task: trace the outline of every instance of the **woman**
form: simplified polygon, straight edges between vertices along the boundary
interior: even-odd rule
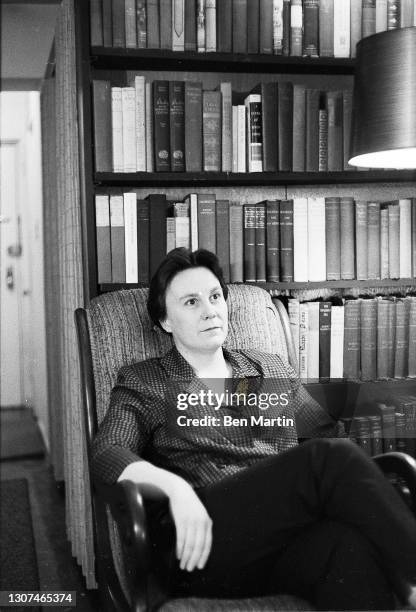
[[[280,357],[252,350],[228,351],[222,347],[228,330],[227,291],[216,256],[204,250],[175,249],[168,254],[151,281],[147,308],[153,321],[173,337],[174,347],[166,356],[122,368],[111,396],[110,406],[93,446],[93,469],[96,479],[108,483],[128,479],[142,484],[156,498],[166,496],[176,535],[175,550],[178,563],[172,567],[172,582],[179,591],[207,596],[243,596],[290,591],[314,603],[318,609],[393,609],[397,595],[403,602],[411,596],[411,585],[416,583],[416,524],[414,517],[373,462],[354,443],[336,438],[337,425],[303,388],[290,367]],[[264,411],[258,401],[246,405],[244,398],[270,399]],[[264,425],[261,412],[266,413],[272,425]],[[297,445],[297,436],[313,439]],[[235,396],[243,402],[232,403]]]

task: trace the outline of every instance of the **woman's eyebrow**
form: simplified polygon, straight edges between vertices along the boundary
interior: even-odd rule
[[[200,293],[190,293],[179,297],[180,300],[182,300],[186,298],[199,297],[200,295]],[[214,291],[218,291],[220,289],[220,285],[213,287],[209,292],[210,294],[214,292]]]

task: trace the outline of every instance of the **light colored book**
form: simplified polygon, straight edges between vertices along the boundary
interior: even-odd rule
[[[376,0],[376,33],[382,32],[387,30],[387,0]]]
[[[294,268],[294,282],[308,282],[308,205],[307,198],[293,198],[293,246]]]
[[[411,216],[411,211],[412,203],[410,199],[401,199],[399,202],[399,211],[400,215],[399,219],[400,251],[399,257],[400,267],[400,278],[410,278],[412,275],[412,257]]]
[[[356,47],[357,43],[361,40],[362,36],[362,0],[351,0],[350,3],[350,54],[352,58],[356,58]]]
[[[125,36],[126,48],[137,48],[137,40],[136,17],[136,4],[135,0],[124,0],[125,26]]]
[[[215,52],[217,47],[216,38],[216,0],[205,0],[205,52]]]
[[[247,168],[246,163],[246,109],[245,105],[237,105],[237,150],[238,148],[237,157],[237,172],[241,173],[245,173]]]
[[[247,159],[247,172],[262,172],[263,168],[263,152],[262,129],[261,96],[260,94],[250,94],[245,99],[245,103],[247,123],[247,135],[246,139]]]
[[[136,171],[141,172],[146,172],[146,88],[145,77],[138,74],[135,78],[135,90],[136,112]]]
[[[197,194],[191,193],[184,199],[188,204],[189,209],[190,225],[190,248],[192,252],[198,249],[198,218],[197,214],[198,208],[198,199]]]
[[[124,172],[123,155],[123,125],[122,102],[122,87],[112,87],[111,92],[112,136],[113,172]]]
[[[137,237],[137,196],[135,192],[123,193],[124,216],[125,228],[125,255],[126,277],[126,283],[138,283],[138,260]]]
[[[135,87],[122,87],[122,127],[123,149],[123,172],[136,172],[136,112]]]
[[[330,379],[343,379],[343,365],[344,343],[344,306],[337,306],[333,305],[331,311],[331,322],[330,345]]]
[[[299,375],[301,379],[306,380],[308,377],[308,340],[309,318],[309,311],[307,303],[301,303],[299,309]]]
[[[273,0],[273,54],[280,55],[282,54],[283,46],[283,0]]]
[[[166,254],[172,250],[176,248],[176,225],[174,217],[166,217]]]
[[[325,200],[324,197],[308,198],[308,281],[326,281],[326,243],[325,220]]]
[[[232,106],[232,172],[238,172],[238,106]]]
[[[345,58],[350,58],[350,38],[351,34],[350,25],[350,0],[336,0],[334,3],[334,57]]]
[[[205,0],[197,0],[197,14],[196,18],[197,22],[197,52],[205,52],[206,38],[206,25],[205,16],[206,18],[205,9]]]
[[[180,217],[174,217],[175,223],[175,244],[176,248],[181,247],[190,248],[190,218],[188,217],[178,216]]]
[[[380,278],[385,279],[389,278],[389,230],[388,209],[385,207],[381,207],[380,214]]]
[[[145,129],[146,137],[146,172],[154,172],[153,151],[153,120],[152,113],[153,115],[152,96],[152,84],[149,82],[145,82],[145,111],[146,131]]]
[[[308,380],[319,380],[319,314],[320,302],[307,302],[308,310]]]
[[[221,82],[220,86],[220,90],[222,94],[222,172],[232,172],[232,93],[231,82]]]
[[[299,367],[299,340],[300,310],[300,305],[299,300],[293,298],[288,300],[288,313],[291,332],[295,349],[298,365]]]
[[[185,39],[185,11],[184,0],[172,0],[172,51],[184,51]]]

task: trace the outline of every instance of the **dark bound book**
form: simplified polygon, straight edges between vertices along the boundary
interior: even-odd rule
[[[259,19],[260,9],[259,5],[261,0],[249,0],[247,6],[247,52],[250,54],[255,54],[259,53]]]
[[[367,279],[379,279],[381,275],[380,274],[380,202],[368,202],[367,207],[367,222],[368,226],[367,235]]]
[[[340,280],[341,276],[341,246],[340,223],[340,197],[327,197],[325,200],[325,222],[326,244],[326,270],[327,280]]]
[[[165,194],[150,194],[147,198],[149,205],[149,272],[150,278],[154,275],[159,265],[166,255],[166,221],[168,204]]]
[[[169,108],[169,81],[154,80],[153,83],[153,103],[154,123],[153,127],[154,147],[154,160],[156,172],[171,171],[170,129],[169,118],[170,113]]]
[[[343,96],[342,92],[327,92],[328,126],[328,171],[342,171],[344,167],[343,134]]]
[[[256,252],[255,256],[256,268],[256,280],[259,282],[266,282],[266,208],[264,203],[259,203],[255,205],[256,211],[256,221],[255,238]]]
[[[247,0],[232,0],[232,49],[233,53],[247,53]]]
[[[171,0],[159,0],[159,30],[160,42],[159,47],[162,49],[172,49],[172,4]]]
[[[149,220],[149,204],[148,200],[137,199],[137,230],[138,262],[138,283],[149,283],[150,279],[149,272],[149,239],[150,235]]]
[[[202,82],[196,82],[186,81],[185,85],[185,166],[187,172],[202,172]]]
[[[108,47],[112,47],[112,0],[102,0],[102,12],[103,34],[103,45]]]
[[[363,299],[361,302],[361,380],[375,380],[377,377],[377,301],[373,299]]]
[[[378,410],[381,417],[381,423],[383,443],[383,451],[387,452],[396,451],[395,434],[395,406],[391,405],[387,405],[382,403],[377,402],[376,406]]]
[[[360,317],[360,300],[352,300],[346,299],[344,309],[344,378],[352,380],[358,380],[360,376]]]
[[[334,57],[334,0],[320,0],[319,7],[319,55],[322,57]]]
[[[92,86],[93,88],[93,111],[94,133],[94,146],[95,168],[96,172],[112,172],[113,168],[112,151],[111,109],[111,85],[110,81],[100,80],[93,80]]]
[[[251,91],[261,95],[262,127],[263,149],[263,172],[276,172],[278,169],[278,86],[276,82],[261,82]]]
[[[206,249],[216,254],[216,203],[215,194],[203,194],[198,194],[197,216],[198,218],[198,248]]]
[[[291,22],[291,5],[290,0],[283,0],[283,13],[282,11],[283,19],[283,31],[282,52],[284,56],[290,56],[290,44]]]
[[[169,106],[170,138],[171,162],[171,171],[176,172],[185,172],[185,96],[184,81],[169,81]]]
[[[389,278],[396,279],[400,277],[400,210],[398,202],[394,202],[388,205],[388,232],[389,254]]]
[[[232,25],[232,21],[233,7],[232,0],[222,0],[221,2],[217,2],[217,18],[216,22],[217,28],[217,51],[227,53],[232,51],[232,36],[233,32]]]
[[[243,231],[244,220],[243,216],[244,210],[242,205],[238,204],[231,204],[229,214],[230,251],[230,280],[232,283],[237,282],[243,282],[244,278],[244,248]]]
[[[160,48],[160,31],[159,8],[159,0],[146,0],[146,8],[147,30],[147,47],[155,49]]]
[[[255,205],[246,205],[244,207],[244,280],[247,282],[256,282],[256,209]]]
[[[221,157],[222,153],[221,146],[221,116],[222,96],[221,91],[202,91],[202,115],[203,137],[203,167],[204,171],[213,171],[217,172],[221,171]]]
[[[278,167],[279,171],[291,172],[292,168],[292,153],[293,131],[293,84],[289,82],[278,83]]]
[[[383,453],[383,444],[381,424],[381,417],[378,415],[369,415],[368,418],[370,430],[371,448],[372,456]]]
[[[318,56],[319,32],[319,0],[304,0],[303,4],[304,22],[303,47],[303,54],[307,56]]]
[[[305,170],[308,172],[319,172],[319,105],[320,91],[315,89],[306,89],[306,165]]]
[[[320,302],[319,305],[319,380],[329,380],[330,376],[330,360],[331,356],[330,352],[331,336],[331,302]]]
[[[216,253],[222,269],[225,283],[230,283],[230,242],[229,219],[229,200],[216,200]]]
[[[279,221],[280,229],[280,282],[292,282],[293,280],[294,269],[293,248],[293,200],[280,200],[280,207]]]
[[[295,84],[293,87],[293,143],[292,147],[293,151],[293,172],[301,172],[305,171],[305,158],[306,136],[306,91],[305,86]]]
[[[125,32],[125,0],[112,0],[112,47],[126,47]]]
[[[356,245],[356,276],[357,280],[364,280],[368,278],[368,250],[367,243],[368,221],[368,210],[366,201],[356,201],[355,206]]]
[[[259,9],[259,50],[260,54],[273,54],[273,0],[260,0]]]
[[[354,199],[351,197],[340,197],[340,208],[341,262],[341,279],[355,279],[355,244],[354,240],[355,228],[355,218]]]
[[[280,235],[279,202],[278,200],[270,200],[265,201],[266,207],[266,280],[269,282],[278,282],[280,279]]]
[[[394,378],[405,378],[407,375],[408,349],[409,345],[408,326],[409,321],[408,316],[409,312],[405,301],[401,299],[397,299],[395,305],[396,310],[395,327],[394,354]]]
[[[103,32],[102,9],[102,0],[91,0],[90,5],[90,40],[92,46],[103,46]]]
[[[196,38],[196,0],[185,0],[185,27],[184,40],[185,38],[184,47],[185,51],[197,51]]]
[[[146,0],[136,0],[136,18],[137,40],[137,44],[138,48],[147,48],[147,27],[146,4]]]

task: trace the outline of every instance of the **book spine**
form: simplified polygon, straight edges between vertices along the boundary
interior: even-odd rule
[[[247,4],[247,52],[250,54],[259,54],[259,23],[260,17],[259,15],[260,11],[259,0],[250,0]]]
[[[340,201],[339,197],[327,197],[325,200],[325,221],[326,243],[326,276],[327,280],[340,280],[341,276],[341,259],[340,224]]]
[[[328,172],[328,112],[326,108],[319,108],[319,147],[318,168],[319,172]]]
[[[202,91],[202,98],[203,120],[203,171],[214,171],[219,172],[221,169],[221,115],[222,97],[220,91]]]
[[[232,0],[220,0],[217,5],[217,48],[218,52],[230,53],[232,50]],[[248,4],[255,4],[259,0],[254,0]]]
[[[170,171],[171,167],[170,133],[169,110],[169,81],[154,80],[153,85],[154,139],[154,148],[155,170],[158,172]]]
[[[319,172],[319,99],[320,93],[318,90],[310,89],[306,89],[306,125],[305,129],[306,139],[305,156],[306,154],[305,165],[305,170],[308,172]]]
[[[283,56],[290,56],[290,46],[291,24],[291,0],[283,0],[283,11],[282,16],[283,22],[283,41],[282,46]]]
[[[202,82],[197,82],[185,81],[185,88],[185,166],[187,172],[202,172]]]
[[[334,3],[334,57],[346,58],[350,57],[350,0],[337,0]]]
[[[383,452],[391,452],[396,450],[395,437],[395,410],[394,406],[389,406],[385,404],[378,403],[377,406],[380,413],[381,419],[382,432],[383,444]]]
[[[352,114],[352,90],[344,90],[342,93],[342,118],[343,132],[342,136],[343,142],[343,170],[351,170],[354,168],[348,164],[350,153],[351,130]]]
[[[303,54],[310,57],[314,56],[318,56],[319,26],[319,0],[304,0],[303,5],[304,30],[303,37]]]
[[[167,49],[172,50],[173,33],[172,24],[172,5],[174,0],[159,0],[159,16],[160,20],[159,27],[160,45],[159,45],[161,49]]]
[[[197,51],[196,38],[196,0],[185,0],[185,30],[184,35],[185,39],[184,44],[184,51]]]
[[[354,236],[354,219],[355,215],[354,206],[354,199],[351,197],[341,197],[340,202],[341,254],[341,279],[355,279],[355,260],[354,255],[355,251]]]
[[[304,303],[305,304],[300,304],[299,311],[299,373],[300,379],[304,380],[308,378],[308,340],[309,318],[309,313],[308,304]]]
[[[302,56],[303,38],[303,21],[302,0],[291,0],[290,25],[290,56]]]
[[[237,171],[240,173],[246,173],[246,136],[247,132],[246,123],[246,109],[245,105],[238,105],[237,109]]]
[[[388,300],[388,308],[387,331],[386,335],[387,337],[387,366],[388,364],[387,374],[388,378],[394,378],[394,342],[395,336],[396,314],[396,300],[392,298]]]
[[[216,202],[214,194],[198,194],[198,242],[199,248],[206,249],[216,254]]]
[[[110,197],[110,216],[111,238],[111,259],[112,283],[125,283],[125,230],[124,221],[123,196],[121,195],[112,194]]]
[[[377,379],[388,379],[388,339],[387,334],[389,302],[386,300],[378,299],[377,303]]]
[[[150,194],[147,199],[149,208],[149,276],[152,278],[161,262],[165,258],[167,241],[166,230],[167,202],[165,194]]]
[[[197,0],[197,52],[205,52],[206,48],[206,21],[205,4],[205,0]]]
[[[172,0],[172,26],[171,24],[172,36],[171,43],[173,51],[183,52],[185,49],[185,6],[184,4],[185,0]]]
[[[271,200],[266,202],[266,278],[268,282],[278,282],[280,279],[280,246],[279,203],[277,200]]]
[[[222,130],[221,139],[221,166],[223,172],[232,172],[232,97],[231,82],[222,82],[220,85],[220,89],[222,97],[222,107],[221,126]]]
[[[101,0],[91,0],[90,7],[90,36],[91,46],[103,46],[103,25],[102,4]]]
[[[394,378],[403,378],[407,375],[408,345],[408,320],[405,301],[398,298],[395,305],[396,311],[394,345]]]
[[[358,380],[360,373],[360,299],[355,300],[346,300],[344,307],[344,379]]]
[[[123,161],[123,125],[122,102],[122,87],[112,87],[111,92],[112,138],[112,148],[113,172],[123,172],[124,168]]]
[[[396,29],[400,27],[400,0],[387,0],[387,30]]]
[[[400,278],[410,278],[412,275],[412,232],[411,211],[412,203],[411,199],[399,199],[399,234],[400,238],[399,245],[399,268]]]
[[[274,55],[282,55],[283,51],[283,0],[273,0],[273,42],[272,46]]]
[[[147,44],[148,48],[156,49],[160,48],[159,7],[159,0],[146,0],[147,33]]]
[[[94,132],[94,142],[95,168],[96,172],[112,172],[113,168],[112,157],[112,130],[108,128],[111,124],[112,102],[112,94],[110,81],[100,80],[93,80],[92,86],[93,88],[93,110]]]
[[[190,248],[190,221],[189,217],[178,216],[174,218],[175,224],[175,248],[179,248],[182,247],[188,249]]]
[[[389,278],[389,234],[388,207],[382,204],[380,212],[380,276],[383,280]]]
[[[245,100],[247,123],[247,166],[248,172],[263,172],[263,164],[262,121],[262,106],[261,95],[257,94],[250,94]]]
[[[344,306],[332,306],[331,315],[330,349],[330,379],[343,379],[343,358],[344,336]]]
[[[136,17],[136,4],[135,0],[125,0],[125,30],[126,48],[137,48],[137,40]]]
[[[305,158],[306,136],[306,90],[304,86],[295,84],[293,87],[293,143],[292,147],[293,155],[292,166],[294,172],[301,172],[305,171]]]
[[[273,0],[260,0],[259,11],[259,50],[260,54],[273,54]]]
[[[255,243],[256,237],[255,238],[256,228],[256,208],[252,205],[244,205],[244,280],[247,282],[256,282],[256,247]]]
[[[307,198],[294,198],[293,203],[293,229],[294,273],[294,282],[308,282],[308,217]]]
[[[383,450],[383,444],[381,424],[381,417],[378,415],[369,415],[368,417],[370,430],[371,448],[372,456],[382,454]]]
[[[125,283],[138,283],[138,262],[137,255],[138,251],[137,232],[137,212],[136,193],[123,193],[125,228]]]
[[[243,223],[243,207],[239,204],[232,204],[230,207],[230,280],[232,283],[239,282],[243,282],[244,278],[244,270],[243,266],[244,258]]]
[[[216,205],[216,235],[217,255],[220,262],[223,273],[223,277],[226,284],[230,282],[230,234],[229,227],[230,223],[229,214],[229,200],[217,200]]]
[[[107,47],[112,47],[112,0],[102,0],[102,9],[103,31],[103,45]]]
[[[276,83],[262,83],[261,88],[262,118],[263,155],[263,172],[276,172],[278,168],[278,146],[277,142],[278,134],[278,100],[277,87]]]
[[[281,282],[293,282],[294,267],[293,250],[293,200],[281,200],[280,205],[279,226],[280,224],[280,278]]]
[[[376,33],[382,32],[387,30],[387,0],[376,0],[376,26],[375,24]]]
[[[356,274],[357,280],[364,280],[368,279],[368,255],[367,244],[368,222],[368,206],[366,201],[356,201],[355,215],[356,237]]]
[[[233,0],[232,9],[232,47],[233,53],[247,53],[247,0]]]
[[[307,304],[308,308],[308,380],[311,382],[318,382],[319,378],[319,318],[320,302],[310,302]]]
[[[191,251],[194,251],[198,249],[198,197],[196,193],[192,193],[186,198],[189,199],[190,224],[190,235]]]
[[[368,202],[368,221],[367,244],[367,251],[368,273],[367,278],[372,279],[380,279],[380,202]]]
[[[401,412],[395,411],[395,428],[396,448],[397,452],[401,452],[405,453],[407,451],[406,438],[406,425],[405,414]]]
[[[331,333],[331,302],[320,302],[319,305],[319,379],[324,381],[330,379],[330,355]]]
[[[236,106],[232,106],[232,172],[238,172],[238,106],[234,105]]]
[[[110,215],[109,200],[109,195],[97,195],[95,197],[96,227],[97,261],[98,283],[112,283],[111,257]]]
[[[166,217],[166,255],[172,250],[176,248],[176,233],[175,218],[171,217]]]
[[[376,33],[376,0],[362,0],[362,37],[364,38],[371,35]]]
[[[400,212],[398,203],[392,203],[388,205],[388,214],[389,226],[388,230],[389,234],[389,278],[400,278]]]
[[[350,11],[350,41],[351,57],[354,58],[356,57],[356,47],[357,43],[361,40],[362,36],[362,0],[351,0]]]
[[[152,84],[147,82],[145,84],[145,100],[146,140],[146,172],[153,172],[154,166],[154,140],[153,117],[153,105]]]
[[[416,378],[416,298],[412,297],[407,297],[409,314],[408,315],[408,343],[409,345],[408,350],[408,377],[412,378]]]
[[[137,40],[137,44],[138,48],[147,48],[147,25],[146,4],[146,0],[136,0],[136,20]]]
[[[370,427],[368,417],[362,416],[354,417],[357,440],[358,444],[368,456],[371,456],[371,446]]]
[[[298,299],[288,299],[288,314],[291,333],[292,338],[296,356],[297,362],[299,366],[299,331],[300,309],[300,304]]]
[[[214,52],[217,50],[216,31],[216,0],[206,0],[206,52]]]
[[[135,76],[135,92],[136,110],[135,114],[136,120],[136,128],[135,132],[136,146],[136,170],[140,172],[146,171],[146,85],[144,76]]]
[[[319,55],[322,57],[334,57],[334,0],[320,0],[319,7]]]
[[[328,171],[342,171],[344,166],[343,135],[343,97],[342,92],[327,92],[328,124]]]
[[[325,202],[324,198],[308,198],[308,277],[309,281],[326,281],[326,241],[325,218]]]
[[[266,282],[266,211],[264,203],[260,203],[255,205],[256,213],[255,244],[255,249],[256,281],[261,282]]]
[[[412,251],[411,255],[412,261],[412,277],[416,277],[416,198],[412,198],[411,211],[411,239]],[[416,6],[415,9],[416,12]]]
[[[137,248],[138,268],[138,283],[149,283],[149,208],[148,201],[139,199],[137,202],[137,228],[138,244]]]
[[[126,47],[125,26],[125,7],[124,0],[112,0],[112,47]]]
[[[414,25],[414,13],[415,9],[414,0],[401,0],[400,11],[400,28],[411,27]]]
[[[183,81],[169,81],[169,112],[170,134],[171,164],[171,171],[176,172],[185,172],[185,90]]]
[[[376,300],[370,299],[363,299],[361,302],[361,380],[375,380],[377,376],[377,304]]]
[[[135,87],[122,87],[122,129],[123,151],[123,172],[136,172],[136,112]]]
[[[292,168],[292,164],[293,120],[293,84],[289,82],[284,83],[278,83],[278,163],[279,171],[285,171],[290,172]]]

